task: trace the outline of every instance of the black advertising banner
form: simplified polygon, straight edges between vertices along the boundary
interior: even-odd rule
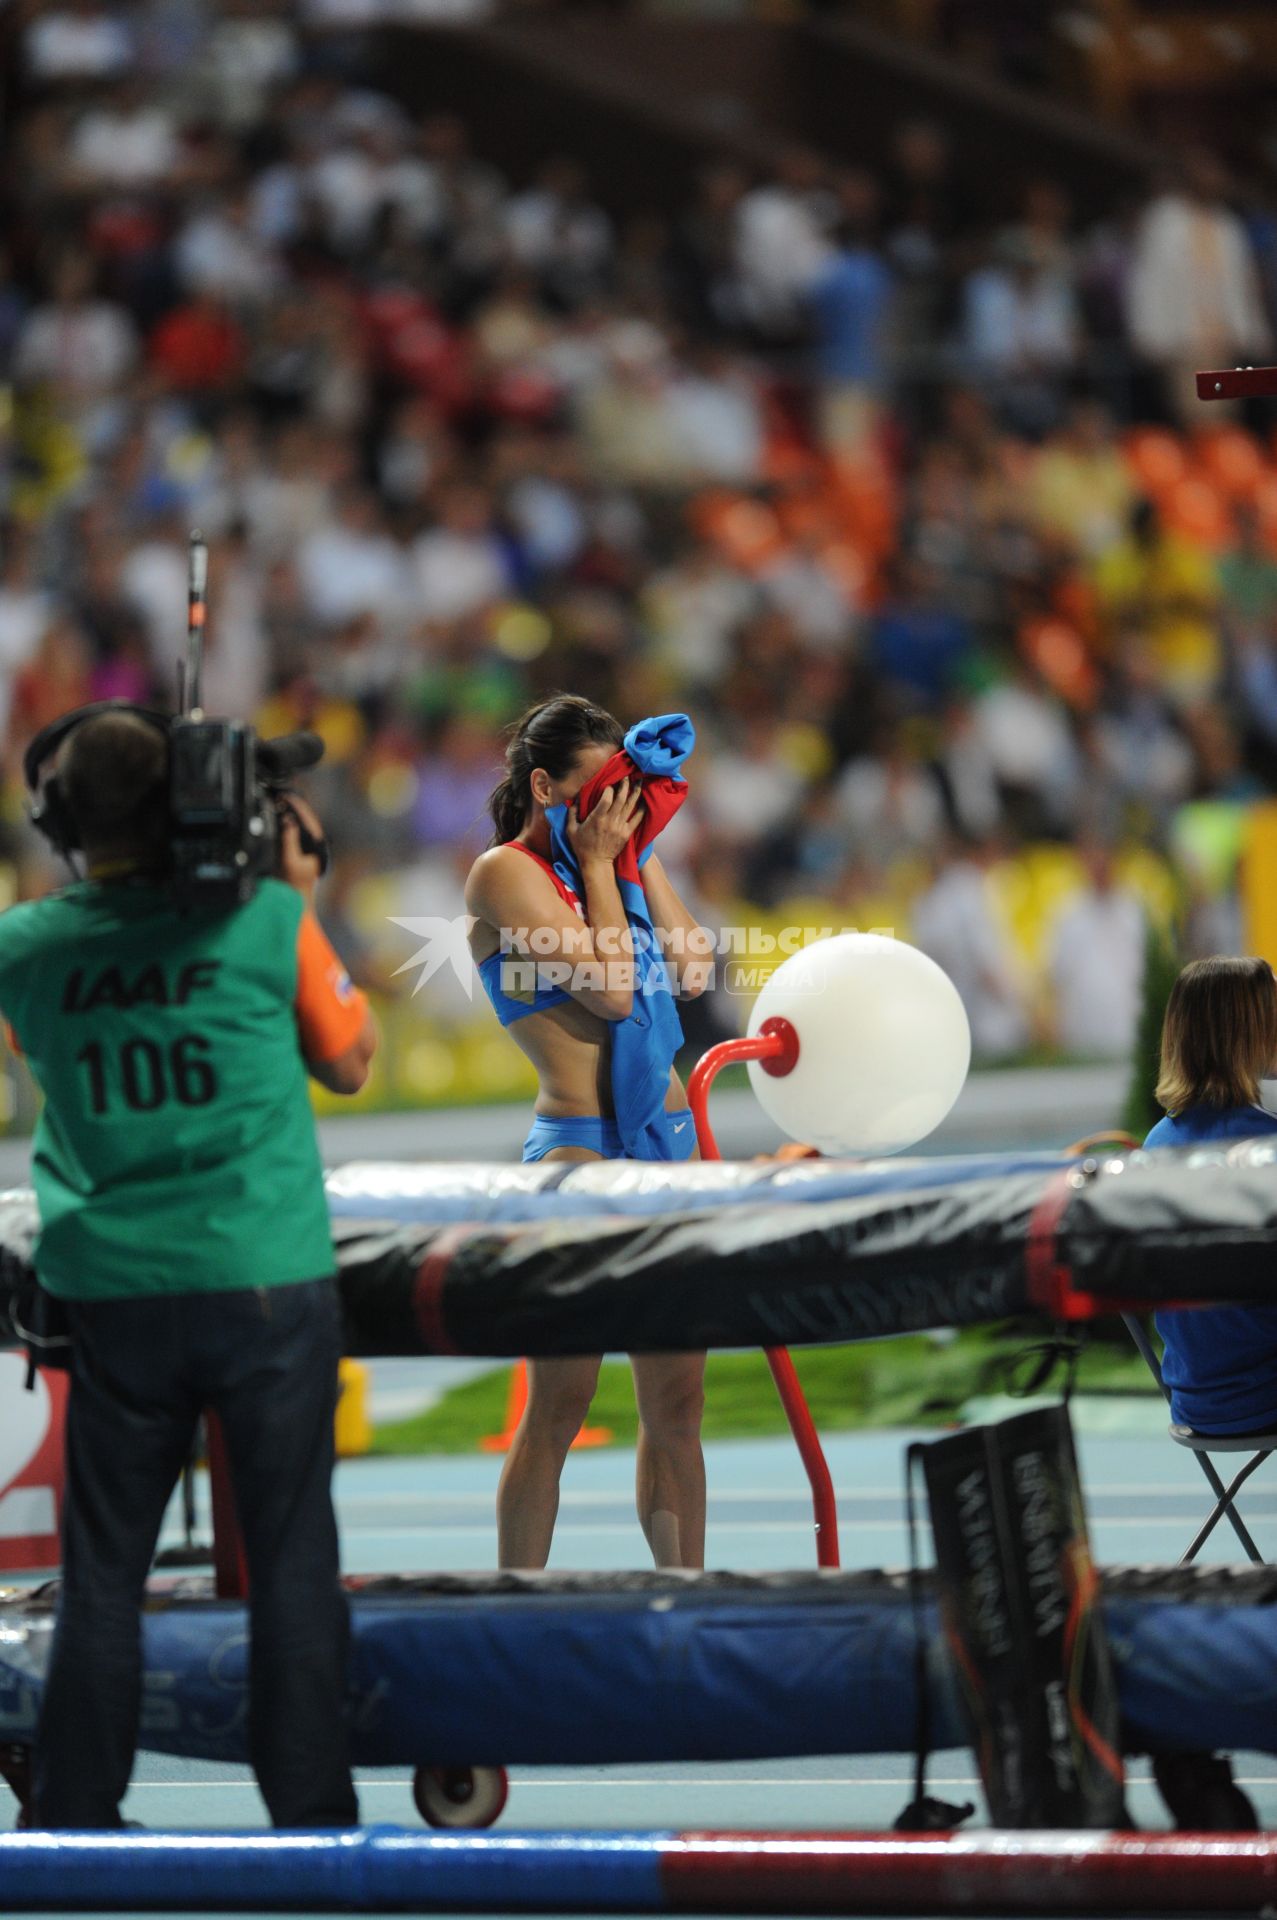
[[[930,1504],[943,1629],[952,1657],[993,1824],[1013,1828],[1108,1828],[1125,1824],[1117,1690],[1099,1606],[1098,1580],[1091,1559],[1070,1427],[1065,1407],[1040,1408],[919,1447]]]

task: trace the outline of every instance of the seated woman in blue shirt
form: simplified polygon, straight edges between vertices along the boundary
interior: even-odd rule
[[[1192,963],[1181,972],[1171,993],[1163,1027],[1157,1099],[1167,1113],[1146,1138],[1147,1147],[1182,1147],[1202,1142],[1254,1137],[1277,1132],[1277,1118],[1260,1105],[1260,1081],[1277,1071],[1277,980],[1267,960],[1215,957]],[[1206,1434],[1232,1435],[1277,1430],[1277,1306],[1162,1311],[1155,1322],[1164,1344],[1163,1370],[1175,1421]]]

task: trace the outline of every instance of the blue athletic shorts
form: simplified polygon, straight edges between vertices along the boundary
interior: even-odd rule
[[[606,1159],[626,1159],[616,1122],[596,1116],[557,1118],[536,1116],[531,1130],[525,1141],[522,1158],[525,1163],[541,1160],[554,1148],[569,1146],[586,1148]],[[667,1149],[662,1158],[670,1162],[690,1160],[696,1145],[695,1126],[689,1109],[665,1112],[662,1117]]]

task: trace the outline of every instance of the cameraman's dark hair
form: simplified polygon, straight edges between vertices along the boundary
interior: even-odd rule
[[[84,845],[122,842],[150,843],[162,838],[165,820],[161,806],[168,776],[169,746],[160,728],[135,714],[122,712],[99,715],[80,724],[69,736],[58,760],[58,780],[65,801]]]
[[[505,751],[506,776],[488,797],[495,830],[490,845],[500,845],[515,838],[524,826],[531,808],[531,774],[539,766],[555,779],[566,777],[582,749],[595,744],[620,748],[625,734],[614,715],[582,697],[559,694],[527,710],[513,726]]]

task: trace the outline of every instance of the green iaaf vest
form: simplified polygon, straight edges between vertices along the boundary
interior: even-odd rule
[[[60,1297],[87,1299],[271,1286],[320,1277],[335,1270],[322,1172],[294,1011],[301,895],[269,878],[246,904],[226,912],[180,911],[160,888],[126,882],[80,883],[44,900],[19,905],[0,916],[0,1010],[13,1029],[45,1098],[34,1139],[33,1177],[42,1223],[35,1258],[41,1283]]]

